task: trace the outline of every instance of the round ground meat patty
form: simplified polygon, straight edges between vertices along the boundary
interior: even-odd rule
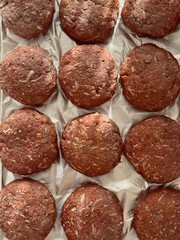
[[[110,119],[105,115],[97,113],[92,113],[78,117],[71,121],[66,125],[62,134],[61,145],[61,149],[65,160],[69,163],[71,167],[80,172],[86,175],[91,177],[105,174],[111,171],[114,167],[120,163],[121,154],[122,150],[122,142],[119,130],[116,124]]]
[[[129,102],[136,108],[145,111],[153,112],[154,111],[159,111],[171,104],[175,100],[178,95],[180,91],[180,67],[177,61],[171,53],[153,44],[145,44],[140,46],[133,49],[123,63],[121,67],[121,81],[124,95]]]
[[[9,95],[16,100],[23,104],[30,105],[39,105],[45,102],[51,96],[54,91],[56,87],[56,83],[57,73],[55,68],[53,64],[53,60],[47,51],[43,49],[36,46],[20,46],[9,52],[5,54],[0,64],[0,87]]]
[[[79,187],[71,194],[65,202],[62,209],[61,218],[61,222],[65,232],[68,240],[122,240],[121,235],[123,227],[123,211],[121,207],[120,203],[115,194],[108,190],[96,184],[90,183]]]
[[[117,66],[114,59],[108,51],[104,48],[97,45],[81,45],[75,47],[69,51],[62,57],[60,67],[60,84],[67,98],[71,100],[73,104],[79,107],[86,108],[90,108],[98,106],[102,104],[111,99],[115,92],[117,88],[117,79],[118,73]]]
[[[0,227],[3,231],[5,236],[10,240],[44,240],[54,225],[56,217],[56,210],[55,201],[52,195],[49,191],[46,186],[34,180],[28,179],[23,179],[19,180],[16,180],[5,186],[0,193]]]
[[[141,199],[138,205],[134,211],[134,225],[140,240],[179,240],[180,232],[180,191],[170,188],[161,189],[155,190],[146,195],[143,199]]]
[[[51,121],[49,117],[34,110],[28,109],[21,109],[13,112],[11,115],[4,119],[4,120],[0,126],[0,155],[2,162],[5,168],[14,173],[26,175],[39,172],[47,169],[57,160],[58,156],[57,136],[54,124]]]
[[[177,26],[180,22],[180,0],[161,0],[163,1],[157,0],[125,0],[124,6],[122,10],[121,15],[123,22],[131,31],[136,33],[138,36],[142,37],[161,38],[169,34],[175,30]]]
[[[0,6],[2,8],[1,13],[2,19],[5,26],[17,35],[24,38],[29,39],[33,38],[38,37],[40,33],[45,32],[46,32],[50,25],[52,21],[55,9],[54,4],[54,0],[42,0],[44,1],[38,0],[3,0]]]
[[[95,43],[102,42],[108,38],[112,33],[118,16],[119,8],[119,1],[117,0],[61,0],[60,5],[60,18],[61,24],[64,30],[72,37],[79,41],[84,42]]]
[[[176,179],[180,176],[180,124],[173,120],[164,116],[154,116],[140,122],[131,128],[125,139],[124,149],[125,155],[132,164],[138,173],[140,173],[147,181],[151,182],[160,183],[164,183],[169,182]]]

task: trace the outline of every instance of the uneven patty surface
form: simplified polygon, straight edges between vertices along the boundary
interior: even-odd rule
[[[102,104],[111,99],[115,92],[117,88],[117,77],[118,73],[117,66],[114,59],[108,51],[104,48],[97,45],[81,45],[75,47],[69,51],[62,57],[60,67],[60,76],[59,78],[60,84],[67,98],[71,100],[76,106],[86,108],[90,108],[98,106]]]
[[[179,240],[180,232],[180,191],[170,188],[161,189],[155,190],[146,195],[143,199],[141,199],[138,205],[134,211],[134,226],[137,232],[138,236],[140,240]]]
[[[71,121],[66,125],[62,134],[61,145],[61,149],[65,160],[69,163],[71,167],[80,172],[88,176],[96,176],[105,174],[111,171],[114,167],[120,163],[121,154],[122,150],[122,142],[119,130],[116,124],[110,119],[105,115],[97,113],[92,113],[78,117]]]
[[[23,109],[15,111],[5,119],[0,126],[0,156],[3,164],[5,168],[14,173],[26,175],[39,172],[47,169],[57,160],[58,156],[57,136],[54,124],[51,121],[49,117],[34,110],[26,109]]]
[[[51,96],[55,89],[56,85],[57,72],[53,64],[53,60],[47,51],[43,49],[36,46],[20,46],[9,52],[5,54],[0,64],[0,87],[9,95],[16,100],[23,104],[30,105],[39,105],[45,102]]]
[[[77,40],[83,42],[95,43],[105,41],[112,33],[118,16],[119,6],[119,1],[117,0],[73,0],[75,1],[67,0],[61,0],[60,5],[60,18],[61,24],[64,30],[71,36]]]
[[[138,173],[140,173],[146,180],[150,182],[163,183],[169,182],[176,179],[180,176],[180,124],[173,120],[164,116],[155,116],[142,121],[133,126],[128,133],[125,140],[124,149],[125,155],[132,164]]]
[[[141,37],[161,38],[169,34],[175,30],[177,26],[180,22],[180,0],[162,0],[164,1],[158,0],[126,0],[123,8],[121,14],[122,19],[124,24],[133,32],[134,32]]]
[[[33,38],[38,37],[40,33],[45,32],[46,32],[50,25],[52,21],[55,9],[54,4],[54,0],[42,0],[44,1],[38,0],[3,0],[0,7],[2,8],[1,13],[2,19],[5,26],[17,35],[24,38],[29,39]]]
[[[55,201],[52,195],[49,191],[46,186],[34,180],[28,179],[22,179],[20,180],[16,180],[5,186],[0,193],[0,227],[6,237],[11,240],[44,240],[49,233],[52,228],[53,228],[56,217],[56,210]]]
[[[122,240],[121,236],[123,225],[123,211],[121,207],[120,203],[115,194],[104,188],[96,184],[90,183],[79,187],[68,197],[63,206],[61,216],[61,222],[65,232],[68,240],[105,240],[109,239],[114,240]]]
[[[129,102],[136,108],[142,110],[151,112],[155,111],[159,111],[171,104],[175,100],[178,95],[180,91],[180,67],[177,61],[171,53],[153,44],[145,44],[140,46],[133,49],[129,54],[122,64],[120,73],[121,77],[121,82],[123,89],[124,95]]]

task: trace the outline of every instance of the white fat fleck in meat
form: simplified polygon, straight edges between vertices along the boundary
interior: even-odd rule
[[[133,66],[131,68],[132,72],[135,72],[135,70]]]
[[[133,148],[135,148],[139,146],[140,144],[141,143],[136,143],[138,144],[133,145]]]
[[[33,159],[31,155],[27,155],[27,156],[30,160],[34,160]]]
[[[94,224],[92,224],[92,232],[95,237],[96,235],[97,232],[95,226],[94,228]]]
[[[142,10],[142,14],[144,19],[146,18],[146,14],[144,10]]]
[[[75,234],[78,238],[78,231],[76,229]]]
[[[168,147],[166,148],[171,147],[169,145],[165,144],[161,146],[164,147]]]
[[[71,210],[71,212],[73,212],[77,210],[76,206],[75,208],[74,206]]]
[[[163,193],[158,200],[159,203],[162,199],[163,199],[164,195]]]
[[[154,56],[153,58],[155,62],[157,62],[157,58]]]
[[[102,199],[104,198],[97,198],[96,202],[95,200],[93,204],[94,205],[104,200]]]
[[[108,215],[110,216],[115,216],[119,213],[115,212],[117,213],[112,213]]]
[[[136,3],[136,5],[138,5],[143,1],[141,0],[137,0]]]
[[[35,73],[32,69],[27,76],[25,80],[20,80],[18,81],[23,83],[24,81],[25,83],[29,81],[34,74]]]
[[[80,201],[82,204],[85,200],[85,194],[82,194],[81,199],[80,197]]]
[[[163,159],[165,158],[161,156],[156,156],[156,158]]]
[[[128,87],[128,91],[134,96],[135,96],[134,92],[136,91],[130,87]],[[127,98],[129,99],[128,95]]]
[[[4,134],[12,132],[12,129],[10,127],[6,129],[3,129],[3,133],[6,133]]]

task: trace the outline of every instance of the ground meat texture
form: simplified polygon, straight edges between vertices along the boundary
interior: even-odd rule
[[[125,0],[124,6],[122,10],[121,15],[123,22],[131,31],[136,33],[138,36],[142,37],[161,38],[169,34],[175,30],[177,26],[180,22],[180,0],[162,0],[164,1],[156,0]]]
[[[61,149],[65,160],[69,163],[71,167],[80,172],[86,175],[91,177],[105,174],[111,171],[115,166],[119,164],[121,156],[122,148],[122,142],[119,130],[115,123],[111,120],[105,115],[97,113],[92,113],[79,117],[78,117],[71,121],[66,125],[62,134],[61,145]]]
[[[28,179],[23,179],[19,180],[16,180],[5,186],[0,193],[0,226],[6,238],[10,240],[44,240],[51,230],[53,228],[56,217],[56,210],[55,201],[52,195],[49,191],[46,186],[34,180]]]
[[[73,0],[75,1],[69,0],[61,0],[60,5],[60,18],[61,24],[64,30],[72,37],[79,41],[84,42],[95,43],[102,42],[109,37],[112,33],[118,16],[119,6],[119,0]]]
[[[121,67],[121,82],[123,89],[124,95],[129,102],[136,108],[145,111],[153,112],[154,111],[159,111],[171,104],[175,100],[178,95],[180,91],[180,67],[177,61],[172,54],[164,49],[160,48],[153,44],[144,44],[140,46],[133,49],[123,63]]]
[[[125,155],[135,168],[135,170],[143,176],[147,181],[151,182],[160,183],[164,183],[172,181],[180,177],[180,124],[173,120],[164,116],[154,116],[140,122],[131,128],[127,135],[125,140],[124,149]]]
[[[29,39],[38,37],[40,33],[45,32],[46,32],[50,25],[52,21],[55,9],[54,4],[54,0],[42,0],[44,1],[38,0],[7,0],[2,2],[0,6],[1,7],[3,7],[1,11],[1,14],[4,25],[13,32],[17,35],[24,38]]]
[[[81,45],[75,47],[69,51],[62,57],[60,67],[60,76],[59,78],[60,84],[67,98],[71,100],[73,104],[79,107],[86,108],[90,108],[98,106],[106,102],[111,99],[115,92],[117,88],[117,79],[118,73],[117,66],[114,59],[108,51],[104,48],[97,45]]]
[[[39,105],[45,102],[51,96],[54,91],[56,87],[57,73],[55,68],[53,64],[53,60],[47,51],[43,49],[36,46],[20,46],[9,52],[5,54],[0,64],[0,87],[10,96],[16,100],[23,104],[30,105]]]
[[[138,236],[140,240],[179,240],[180,232],[180,191],[170,188],[166,188],[162,189],[154,190],[147,194],[144,198],[140,200],[137,206],[134,211],[134,226],[137,232]]]
[[[68,240],[109,240],[107,239],[116,240],[120,240],[122,239],[121,235],[123,227],[123,211],[120,203],[115,194],[108,190],[96,184],[89,183],[79,187],[68,197],[63,206],[61,216],[61,222]]]
[[[26,109],[21,109],[14,112],[4,120],[0,126],[0,155],[2,162],[3,166],[10,171],[14,173],[26,175],[39,172],[47,169],[57,160],[58,156],[57,136],[54,124],[51,121],[49,117],[34,110]]]

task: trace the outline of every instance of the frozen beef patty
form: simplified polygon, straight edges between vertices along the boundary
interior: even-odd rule
[[[2,0],[1,3],[0,7],[2,8],[1,13],[2,18],[4,26],[6,27],[17,35],[24,38],[29,39],[34,38],[39,36],[39,34],[43,32],[43,33],[47,31],[47,30],[51,24],[53,17],[55,9],[54,4],[54,0],[42,0],[44,1],[38,0]]]
[[[0,87],[9,95],[16,100],[23,104],[30,105],[39,105],[45,102],[51,96],[55,89],[56,85],[57,72],[53,64],[53,60],[47,51],[43,49],[36,46],[20,46],[9,52],[5,54],[0,64]]]
[[[46,186],[34,180],[28,179],[22,179],[20,180],[16,180],[5,186],[0,193],[0,227],[6,237],[11,240],[44,240],[49,233],[53,227],[55,222],[56,216],[56,210],[55,201],[52,195],[49,191]]]
[[[120,133],[118,128],[116,124],[110,119],[105,115],[97,113],[92,113],[78,117],[71,121],[66,125],[62,134],[61,145],[61,149],[65,160],[69,163],[71,167],[80,172],[88,176],[96,176],[105,174],[109,172],[116,166],[120,163],[121,154],[122,150],[122,142]]]
[[[163,183],[169,182],[176,179],[180,176],[180,124],[173,120],[167,117],[163,116],[154,116],[140,122],[131,128],[126,137],[124,147],[124,151],[127,158],[132,164],[138,173],[140,173],[146,180],[150,182]]]
[[[118,73],[117,66],[114,59],[108,51],[104,48],[97,45],[81,45],[75,47],[69,51],[62,57],[60,67],[60,76],[59,78],[60,84],[67,98],[70,99],[73,104],[79,107],[86,108],[90,108],[98,106],[106,102],[111,99],[115,92],[117,88],[117,77]]]
[[[130,52],[128,56],[124,61],[121,67],[121,81],[124,95],[129,102],[136,108],[142,110],[151,112],[154,111],[159,111],[171,104],[175,100],[178,95],[180,91],[180,67],[177,60],[173,56],[171,53],[153,44],[144,44],[140,46],[135,48]]]
[[[90,183],[79,187],[68,197],[63,206],[61,216],[61,222],[68,240],[103,240],[107,239],[116,240],[122,240],[121,236],[123,227],[123,211],[120,203],[115,194],[104,188],[96,184]]]
[[[63,28],[69,35],[79,41],[84,42],[94,43],[101,42],[107,39],[112,33],[118,16],[119,6],[119,1],[117,0],[73,0],[75,1],[69,0],[61,0],[60,5],[60,21]]]
[[[134,226],[137,232],[138,236],[140,240],[179,240],[180,232],[180,191],[170,188],[161,189],[155,190],[146,195],[143,199],[140,200],[137,206],[134,211]]]
[[[26,175],[39,172],[47,169],[57,160],[58,156],[57,136],[54,124],[51,121],[49,117],[34,110],[28,109],[23,109],[15,111],[5,119],[0,126],[0,156],[3,164],[5,168],[14,173]]]
[[[124,6],[122,10],[121,15],[123,22],[131,31],[136,33],[138,36],[143,37],[161,38],[169,34],[175,30],[177,26],[180,22],[180,0],[162,0],[164,1],[158,0],[125,0]]]

